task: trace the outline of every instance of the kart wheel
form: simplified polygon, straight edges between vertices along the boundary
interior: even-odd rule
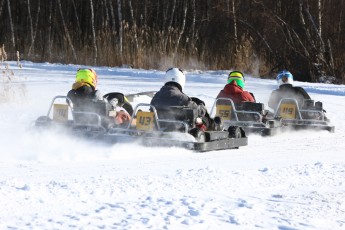
[[[195,138],[197,142],[204,142],[206,141],[206,137],[204,132],[201,130],[197,128],[193,128],[189,133]]]
[[[229,137],[232,138],[241,138],[242,136],[241,128],[237,126],[230,126],[228,129]]]

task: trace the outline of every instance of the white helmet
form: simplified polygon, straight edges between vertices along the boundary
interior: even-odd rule
[[[185,84],[186,79],[185,76],[184,72],[181,69],[177,68],[171,68],[167,70],[164,77],[165,83],[170,82],[175,82],[179,84],[181,86],[182,90],[183,91]]]

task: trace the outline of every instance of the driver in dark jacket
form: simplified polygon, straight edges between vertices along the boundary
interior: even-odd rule
[[[198,113],[197,126],[204,131],[209,128],[210,129],[214,129],[214,121],[210,117],[205,106],[205,103],[201,100],[197,98],[192,98],[183,93],[183,91],[185,84],[185,76],[184,72],[180,69],[176,68],[171,68],[166,71],[164,79],[165,79],[165,83],[163,87],[155,94],[150,103],[157,108],[167,107],[174,106],[186,106],[195,109],[197,109]]]
[[[68,92],[67,97],[71,100],[76,111],[93,111],[88,102],[93,101],[97,103],[108,103],[108,100],[105,99],[100,91],[96,89],[98,81],[98,77],[95,70],[91,69],[79,69],[76,74],[76,79],[72,86],[72,89]],[[127,110],[120,110],[116,112],[115,121],[116,124],[123,124],[128,123],[131,117]],[[111,106],[109,103],[109,107]]]
[[[98,78],[96,72],[92,69],[79,69],[77,72],[76,77],[76,81],[73,83],[72,88],[68,93],[67,95],[72,101],[75,106],[81,106],[84,102],[85,104],[85,99],[94,100],[103,100],[103,96],[100,91],[96,89],[97,85]]]
[[[297,87],[292,85],[293,83],[293,75],[288,71],[284,70],[284,71],[279,72],[277,76],[277,81],[279,85],[279,88],[273,91],[272,92],[269,99],[268,104],[268,106],[274,110],[276,110],[277,107],[281,99],[286,98],[292,98],[297,100],[299,108],[302,108],[305,99],[311,99],[308,93],[301,87]]]

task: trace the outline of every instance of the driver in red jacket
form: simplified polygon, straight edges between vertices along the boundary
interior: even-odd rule
[[[227,83],[224,88],[224,89],[221,90],[218,95],[217,98],[231,98],[235,105],[239,105],[243,102],[247,101],[251,102],[255,102],[255,99],[253,95],[249,92],[244,90],[245,83],[245,79],[243,73],[239,71],[233,71],[229,74]]]

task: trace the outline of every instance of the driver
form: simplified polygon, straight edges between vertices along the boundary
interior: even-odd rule
[[[88,69],[79,69],[76,74],[76,79],[72,86],[72,89],[68,92],[67,97],[71,99],[76,110],[83,110],[90,109],[87,102],[93,101],[103,103],[101,102],[109,103],[104,98],[101,92],[97,89],[96,89],[98,81],[98,77],[96,71],[90,68]],[[116,112],[116,115],[114,119],[116,124],[121,124],[130,122],[131,117],[129,113],[123,109]],[[108,107],[111,107],[110,103]]]
[[[208,129],[215,129],[215,122],[211,119],[203,101],[197,98],[192,98],[183,93],[184,88],[186,79],[185,74],[181,69],[177,68],[169,68],[166,72],[164,76],[164,85],[154,96],[151,101],[152,105],[159,108],[165,107],[176,106],[185,106],[198,110],[198,117],[196,123],[198,128],[204,131]]]
[[[276,79],[277,79],[277,83],[279,84],[279,88],[273,91],[272,92],[269,99],[268,104],[268,106],[274,110],[276,110],[277,107],[281,99],[286,98],[293,98],[297,100],[299,108],[302,108],[305,99],[311,99],[311,98],[307,92],[301,87],[293,86],[293,75],[288,71],[284,70],[280,72],[279,72]]]

